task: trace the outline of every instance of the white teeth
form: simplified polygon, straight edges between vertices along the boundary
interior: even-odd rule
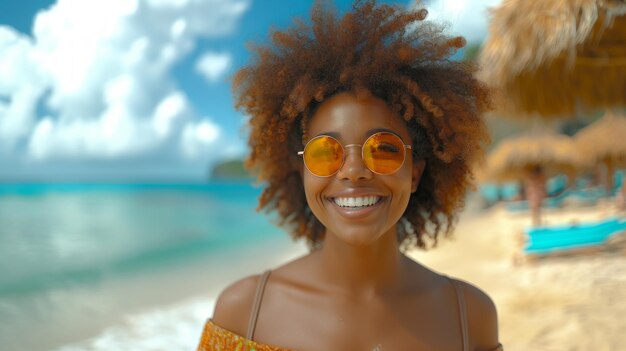
[[[376,196],[367,196],[365,197],[351,197],[333,198],[334,202],[341,207],[365,207],[373,205],[377,203],[382,197]]]

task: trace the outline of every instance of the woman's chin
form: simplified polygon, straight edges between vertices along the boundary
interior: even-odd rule
[[[355,230],[346,231],[345,229],[339,234],[334,234],[338,240],[342,242],[351,246],[369,246],[374,245],[379,242],[384,233],[380,232],[374,232],[370,230],[359,230],[355,228]]]

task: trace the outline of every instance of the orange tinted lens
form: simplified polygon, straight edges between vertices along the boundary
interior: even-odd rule
[[[363,147],[363,160],[367,167],[374,172],[381,174],[390,174],[397,171],[403,165],[405,154],[405,149],[403,141],[396,135],[391,133],[381,132],[373,135],[368,139]]]
[[[343,150],[338,141],[331,137],[327,136],[322,136],[312,139],[306,146],[304,152],[304,161],[310,172],[318,176],[329,176],[333,174],[341,167],[343,160]]]

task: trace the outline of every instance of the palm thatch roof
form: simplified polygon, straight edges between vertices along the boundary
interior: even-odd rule
[[[482,174],[485,180],[499,182],[525,179],[533,168],[540,167],[546,176],[553,176],[559,174],[573,175],[581,166],[581,159],[577,157],[576,145],[571,137],[546,131],[534,131],[505,139],[498,144],[488,156],[485,170]]]
[[[580,156],[585,159],[589,165],[596,165],[601,163],[605,163],[610,160],[615,167],[626,167],[626,116],[613,111],[607,111],[603,118],[582,129],[576,134],[574,138],[579,150]]]
[[[499,110],[511,115],[540,115],[546,117],[561,117],[603,108],[626,105],[626,0],[545,0],[539,1],[517,0],[504,0],[501,5],[492,10],[488,37],[479,56],[481,67],[480,78],[495,91]]]

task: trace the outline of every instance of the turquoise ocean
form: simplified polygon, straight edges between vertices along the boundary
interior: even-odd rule
[[[217,293],[232,281],[274,266],[306,252],[302,243],[293,243],[284,230],[272,223],[272,217],[255,211],[261,189],[247,183],[210,183],[206,184],[0,184],[0,326],[1,350],[189,350],[195,348],[204,320],[211,315]]]

